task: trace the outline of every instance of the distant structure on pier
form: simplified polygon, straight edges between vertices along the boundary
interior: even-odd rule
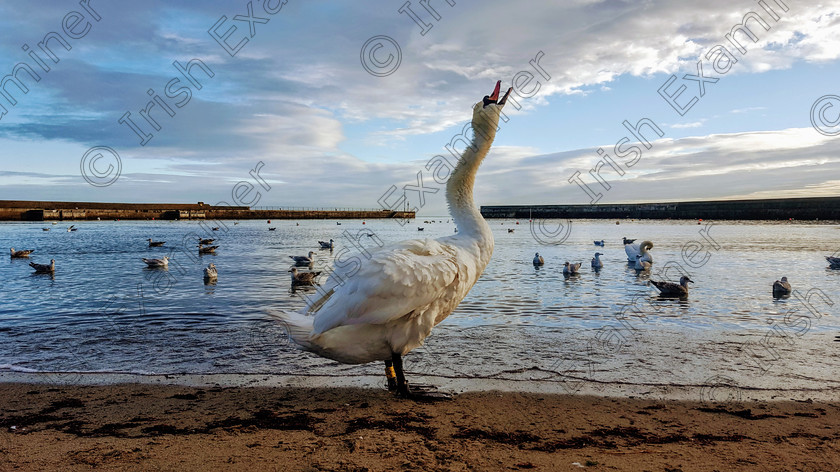
[[[699,219],[724,220],[840,220],[840,197],[813,197],[805,198],[703,201],[625,204],[559,205],[525,205],[481,206],[481,214],[486,218],[515,218],[616,219],[628,218],[639,219]]]

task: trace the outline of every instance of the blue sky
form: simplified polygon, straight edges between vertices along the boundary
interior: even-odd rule
[[[0,4],[0,74],[10,74],[17,63],[27,63],[42,77],[38,83],[18,73],[30,90],[26,95],[9,82],[4,89],[18,101],[15,106],[0,98],[8,113],[0,119],[0,199],[161,202],[230,201],[237,181],[257,183],[248,173],[259,161],[270,190],[262,189],[259,205],[373,208],[391,185],[415,184],[417,172],[455,136],[469,117],[471,105],[490,92],[497,79],[507,86],[519,71],[531,71],[541,88],[530,98],[519,98],[522,110],[511,110],[478,177],[476,191],[479,204],[589,203],[586,194],[567,180],[576,170],[586,175],[599,159],[594,150],[601,146],[609,151],[627,132],[620,123],[648,117],[665,133],[623,177],[609,173],[609,192],[590,179],[586,182],[603,193],[603,203],[732,198],[837,195],[840,188],[840,146],[835,138],[818,133],[811,125],[810,108],[819,97],[838,93],[840,38],[837,23],[840,1],[811,4],[767,0],[778,20],[754,1],[710,1],[698,6],[676,1],[626,1],[519,2],[459,0],[452,7],[444,0],[431,1],[439,20],[413,0],[410,8],[431,28],[424,34],[411,18],[397,10],[405,2],[288,2],[274,15],[266,12],[262,1],[79,2],[50,0],[31,6],[18,1]],[[715,73],[704,58],[704,74],[720,78],[684,117],[676,113],[656,91],[672,75],[696,74],[697,60],[718,43],[727,46],[738,60],[726,74]],[[83,178],[79,161],[94,145],[111,147],[120,155],[121,175],[111,186],[92,186]],[[359,59],[364,43],[383,34],[400,46],[401,63],[391,74],[380,78],[367,72]],[[184,64],[197,57],[215,73],[212,79],[193,69],[202,88],[191,87],[191,100],[179,109],[164,92],[169,81],[180,76],[172,61]],[[21,47],[25,44],[37,51],[37,43],[50,31],[64,34],[72,49],[68,52],[52,40],[58,63],[38,53],[51,70],[45,73]],[[761,15],[769,29],[748,22],[758,41],[737,34],[747,53],[737,53],[724,36],[751,11]],[[236,26],[227,43],[248,39],[232,57],[207,31],[224,16],[218,35]],[[156,132],[138,113],[151,100],[149,89],[171,107],[172,118],[158,106],[150,112],[162,129]],[[154,136],[144,147],[130,128],[117,122],[126,113]],[[428,196],[423,213],[442,214],[446,205],[441,192]],[[89,21],[90,31],[74,40],[61,30],[66,14],[81,33]],[[251,38],[248,24],[232,17],[247,14],[249,4],[258,20]],[[528,63],[539,53],[548,81]],[[699,94],[696,82],[677,80],[687,86],[686,97]],[[96,172],[107,169],[106,158],[95,165]]]

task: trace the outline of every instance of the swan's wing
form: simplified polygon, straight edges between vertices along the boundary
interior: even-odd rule
[[[444,293],[450,284],[465,271],[469,271],[468,266],[460,266],[457,262],[457,247],[427,239],[406,241],[371,252],[372,258],[366,261],[358,272],[351,276],[347,274],[334,274],[344,278],[344,283],[340,285],[334,283],[323,298],[315,303],[321,307],[314,307],[316,311],[313,334],[318,334],[338,326],[356,324],[381,324],[405,315],[418,308],[427,305]]]

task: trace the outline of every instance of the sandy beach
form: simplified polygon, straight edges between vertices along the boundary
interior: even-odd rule
[[[384,390],[351,388],[205,388],[134,384],[99,386],[62,386],[20,383],[0,383],[0,470],[331,470],[354,471],[406,470],[579,470],[697,471],[770,470],[824,471],[840,469],[840,404],[802,401],[720,403],[500,392],[471,392],[458,395],[451,401],[424,403],[395,399]]]

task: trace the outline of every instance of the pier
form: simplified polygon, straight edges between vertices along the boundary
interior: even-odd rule
[[[728,220],[840,220],[840,197],[813,197],[801,198],[705,201],[621,204],[567,205],[523,205],[481,206],[481,214],[486,218],[519,218],[614,219],[630,218],[637,219],[703,219]]]
[[[16,201],[2,200],[0,204],[0,221],[53,221],[76,220],[150,220],[209,219],[214,220],[279,219],[413,219],[416,214],[412,211],[402,211],[367,209],[329,208],[285,208],[281,207],[261,208],[253,208],[242,206],[210,205],[200,202],[194,204],[176,203],[137,203],[62,202],[46,201]]]

